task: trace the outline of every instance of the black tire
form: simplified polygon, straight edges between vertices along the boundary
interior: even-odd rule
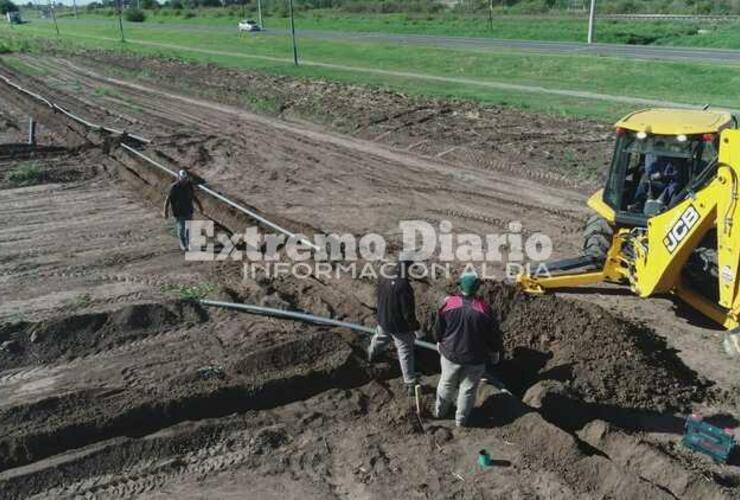
[[[596,261],[602,262],[605,260],[612,242],[613,233],[613,229],[609,223],[603,218],[598,215],[594,215],[588,219],[584,227],[583,236],[583,254],[591,257]]]
[[[716,249],[709,247],[701,246],[696,248],[689,258],[684,269],[684,276],[688,285],[693,289],[710,300],[717,301],[719,297],[719,292],[718,288],[719,282],[718,259]]]

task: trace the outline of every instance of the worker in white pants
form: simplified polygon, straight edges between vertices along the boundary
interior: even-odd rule
[[[435,406],[435,417],[444,418],[450,410],[452,404],[456,402],[455,422],[458,427],[467,425],[470,414],[474,406],[478,386],[485,371],[485,364],[489,359],[496,365],[501,347],[501,335],[491,309],[487,303],[475,295],[480,285],[480,281],[475,273],[466,273],[461,276],[458,282],[460,293],[445,298],[438,312],[435,333],[440,356],[441,374],[438,385]]]
[[[378,326],[368,349],[368,361],[372,363],[380,352],[382,352],[393,338],[397,351],[406,391],[409,395],[413,395],[416,382],[414,362],[414,341],[421,326],[416,317],[414,291],[409,280],[409,272],[414,260],[401,253],[398,262],[387,276],[381,273],[377,287],[377,316]]]
[[[415,365],[414,356],[414,343],[417,336],[415,332],[391,333],[386,333],[379,324],[372,338],[368,351],[370,360],[373,360],[381,352],[385,350],[392,340],[396,347],[403,380],[407,387],[413,387],[416,383]]]
[[[466,425],[469,416],[474,406],[478,387],[485,370],[485,364],[469,365],[457,364],[447,360],[444,356],[440,356],[441,367],[442,371],[438,385],[435,407],[435,416],[441,418],[447,415],[450,411],[452,403],[456,401],[456,407],[455,422],[458,427]]]

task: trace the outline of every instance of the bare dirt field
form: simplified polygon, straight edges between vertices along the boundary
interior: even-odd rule
[[[740,366],[721,351],[718,331],[667,299],[640,301],[610,287],[540,298],[523,297],[505,283],[487,282],[482,293],[494,306],[505,336],[506,356],[497,373],[512,395],[487,385],[480,390],[472,428],[459,430],[448,420],[418,419],[391,356],[368,366],[363,351],[367,339],[349,331],[210,309],[184,299],[199,296],[305,311],[373,327],[375,301],[373,280],[273,279],[243,280],[239,262],[186,262],[160,209],[170,178],[131,155],[102,133],[86,129],[0,82],[0,496],[5,498],[114,497],[173,498],[740,498],[740,461],[719,465],[680,446],[684,416],[696,410],[721,427],[738,426]],[[140,151],[174,169],[186,167],[213,188],[288,229],[307,234],[376,232],[398,244],[400,220],[450,221],[456,231],[484,234],[506,230],[511,222],[521,221],[524,233],[543,232],[553,238],[557,257],[579,253],[586,198],[598,183],[609,154],[611,135],[608,125],[532,115],[510,109],[419,98],[333,83],[298,80],[100,51],[54,57],[6,56],[0,73],[89,120],[153,139],[150,145],[135,144]],[[415,283],[420,319],[428,332],[436,305],[452,283],[429,280]],[[254,221],[203,194],[204,211],[197,216],[239,232]],[[426,408],[431,404],[438,366],[432,354],[419,353]],[[39,122],[38,146],[24,145],[29,114]],[[482,471],[476,464],[478,450],[490,450],[496,467]]]

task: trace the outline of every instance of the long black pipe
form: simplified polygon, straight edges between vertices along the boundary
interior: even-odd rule
[[[352,323],[295,311],[291,311],[254,305],[210,300],[203,299],[197,301],[202,305],[227,309],[235,310],[252,314],[295,320],[321,325],[347,328],[362,333],[371,335],[375,333],[376,329],[369,327]],[[510,395],[511,394],[500,379],[489,372],[485,375],[487,382],[503,392]],[[418,347],[436,352],[438,352],[437,346],[432,343],[416,339],[414,343]]]
[[[341,327],[371,335],[375,333],[375,329],[370,327],[352,323],[295,311],[291,311],[254,305],[208,300],[199,300],[200,304],[245,312],[260,315],[278,317],[312,323],[321,325]],[[435,344],[420,340],[415,340],[415,344],[419,347],[437,352],[437,348]]]

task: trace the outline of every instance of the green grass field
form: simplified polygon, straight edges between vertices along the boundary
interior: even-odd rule
[[[446,12],[435,14],[353,14],[327,9],[315,9],[296,13],[297,25],[302,29],[337,31],[405,33],[490,37],[508,39],[559,41],[585,41],[587,33],[587,19],[582,16],[542,15],[536,16],[496,15],[491,28],[486,14],[475,15],[462,13]],[[597,23],[597,41],[605,43],[673,45],[740,49],[740,25],[731,23],[692,23],[680,22],[604,20]],[[232,7],[178,11],[163,9],[156,11],[147,11],[147,23],[226,26],[234,26],[243,16],[241,9]],[[287,29],[288,19],[284,17],[264,17],[265,26],[275,29]],[[82,14],[82,18],[106,18],[102,13],[114,14],[111,10],[102,10],[95,14]],[[256,17],[256,13],[247,10],[246,17]]]
[[[132,50],[142,53],[174,56],[192,61],[208,62],[236,68],[258,69],[275,73],[331,79],[390,88],[416,94],[474,99],[485,102],[512,105],[552,114],[583,116],[611,120],[640,105],[559,95],[549,95],[545,92],[485,86],[486,83],[534,86],[559,91],[583,91],[620,96],[740,108],[737,90],[740,79],[740,66],[630,60],[589,56],[558,56],[509,51],[503,52],[432,48],[376,43],[356,43],[301,40],[299,50],[305,65],[296,68],[290,62],[290,42],[287,36],[241,36],[229,30],[184,29],[180,26],[125,23],[128,44],[118,42],[117,24],[113,18],[98,21],[64,18],[59,21],[63,41],[82,47]],[[35,37],[57,39],[50,22],[32,22],[15,28],[1,27],[0,36],[17,41]]]

